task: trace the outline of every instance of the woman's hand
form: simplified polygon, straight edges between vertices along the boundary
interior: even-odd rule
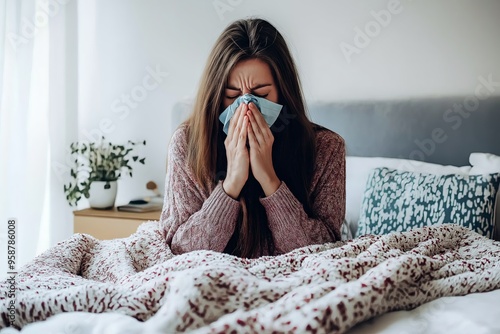
[[[249,118],[246,114],[248,110],[248,106],[242,103],[237,109],[230,121],[228,134],[224,142],[227,158],[227,174],[225,179],[223,182],[223,189],[229,196],[235,199],[238,197],[242,189],[248,178],[249,172],[249,165],[250,163],[248,150],[246,146],[247,139]]]
[[[249,119],[248,134],[250,149],[250,165],[253,175],[260,184],[263,189],[266,196],[273,194],[277,190],[281,183],[275,172],[272,160],[272,148],[274,140],[274,137],[265,120],[254,103],[250,103],[247,113]]]

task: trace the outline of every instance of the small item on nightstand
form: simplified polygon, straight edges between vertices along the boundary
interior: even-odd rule
[[[159,191],[156,183],[152,181],[150,181],[146,184],[146,188],[149,190],[152,190],[155,194],[155,196],[147,197],[146,197],[143,199],[149,202],[158,202],[163,204],[163,196]]]
[[[162,208],[162,203],[158,202],[142,200],[131,200],[128,204],[119,206],[117,207],[118,211],[139,212],[147,212],[161,210]]]
[[[128,203],[131,204],[147,204],[148,202],[148,201],[141,199],[137,199],[139,200],[132,200]]]
[[[162,196],[157,187],[157,184],[155,182],[151,181],[149,181],[146,186],[146,187],[148,190],[152,190],[156,195],[157,196]]]
[[[147,212],[152,211],[161,210],[163,205],[163,197],[159,191],[158,191],[156,183],[152,181],[149,181],[146,186],[147,189],[152,190],[155,194],[155,196],[147,196],[143,198],[138,198],[131,200],[128,204],[119,206],[116,208],[120,211],[139,212]]]

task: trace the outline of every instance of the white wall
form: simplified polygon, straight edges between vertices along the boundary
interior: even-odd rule
[[[288,41],[300,70],[308,103],[319,100],[370,99],[401,98],[472,94],[479,76],[492,75],[496,81],[500,81],[500,19],[500,1],[449,0],[401,1],[389,23],[371,38],[369,45],[359,49],[359,54],[353,54],[349,63],[340,49],[341,42],[355,45],[356,26],[362,30],[376,22],[372,13],[388,9],[389,1],[377,1],[223,0],[218,1],[172,0],[79,0],[79,24],[78,59],[79,63],[78,100],[80,137],[85,139],[85,132],[97,136],[100,124],[109,131],[105,135],[110,139],[118,141],[147,139],[148,143],[144,152],[147,156],[146,167],[137,167],[133,179],[125,179],[119,182],[118,204],[128,201],[131,196],[147,194],[144,185],[150,179],[158,183],[163,192],[167,143],[176,124],[170,122],[173,104],[194,95],[209,51],[220,32],[233,20],[250,16],[258,16],[270,20],[282,33]],[[157,66],[169,75],[125,116],[121,95],[139,91],[143,80],[148,74],[148,67],[153,69]],[[226,12],[217,11],[216,5],[225,6]]]

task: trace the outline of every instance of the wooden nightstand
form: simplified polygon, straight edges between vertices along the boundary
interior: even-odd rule
[[[89,234],[97,238],[102,240],[128,237],[136,231],[138,226],[142,223],[149,220],[160,220],[161,211],[155,211],[143,213],[136,213],[119,211],[115,208],[111,210],[101,210],[88,208],[88,209],[74,211],[74,233],[82,233]]]

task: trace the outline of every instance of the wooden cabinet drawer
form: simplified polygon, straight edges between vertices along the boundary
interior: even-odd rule
[[[136,231],[139,225],[148,220],[159,220],[161,211],[156,211],[144,213],[140,213],[122,212],[115,209],[109,210],[86,209],[77,211],[74,212],[74,233],[82,233],[89,234],[97,238],[102,240],[128,237]]]

